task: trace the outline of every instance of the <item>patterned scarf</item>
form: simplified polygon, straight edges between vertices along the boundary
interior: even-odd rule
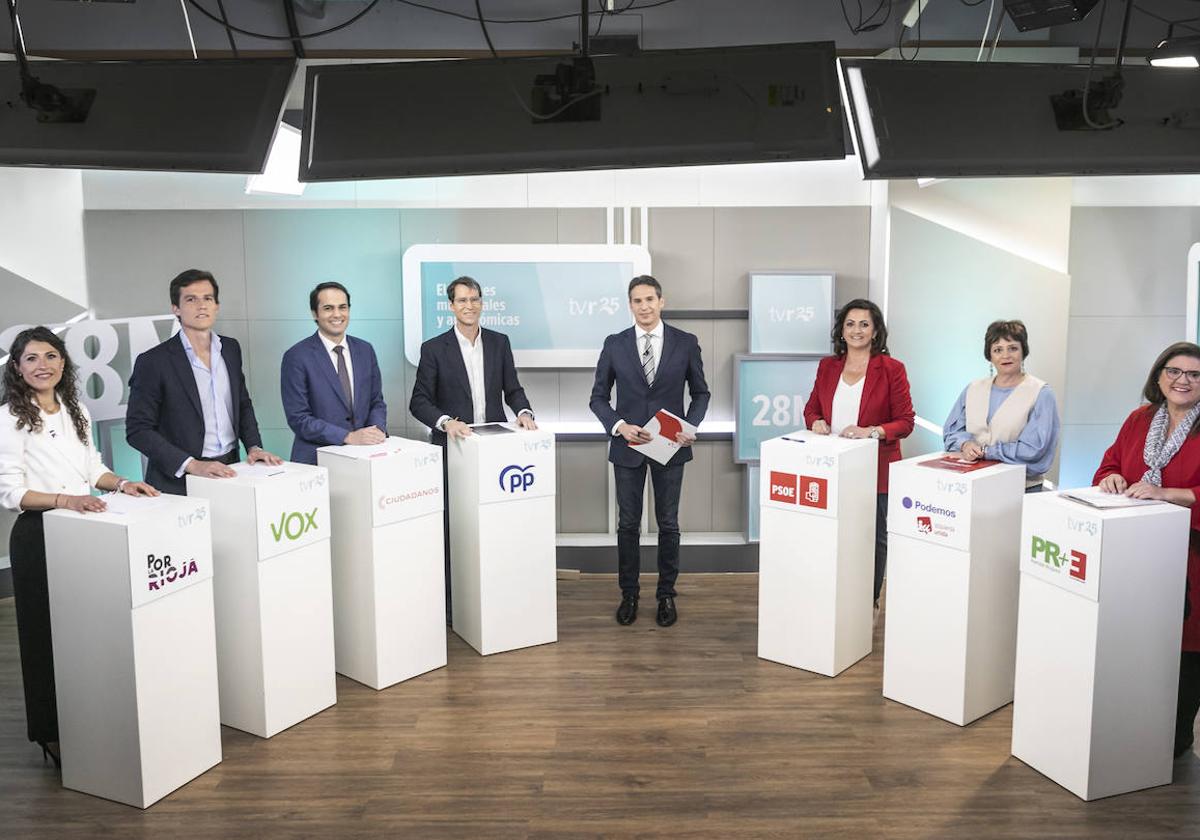
[[[1148,468],[1140,481],[1156,486],[1162,487],[1162,470],[1177,453],[1186,439],[1200,413],[1200,403],[1193,407],[1181,422],[1177,424],[1169,439],[1165,438],[1168,424],[1168,412],[1165,403],[1157,409],[1146,437],[1143,453],[1143,458]]]

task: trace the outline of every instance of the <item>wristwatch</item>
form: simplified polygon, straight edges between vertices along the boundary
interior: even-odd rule
[[[869,435],[872,439],[880,440],[884,437],[882,428],[878,426],[875,426],[871,428]]]

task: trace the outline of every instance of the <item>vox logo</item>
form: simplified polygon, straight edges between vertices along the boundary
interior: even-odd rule
[[[793,504],[797,504],[797,475],[775,471],[770,471],[770,480],[769,497],[771,501]]]
[[[278,525],[269,522],[274,541],[279,542],[285,538],[291,541],[297,540],[311,530],[317,530],[316,516],[320,508],[313,508],[311,512],[282,512]]]
[[[1064,551],[1057,543],[1035,535],[1031,539],[1031,559],[1046,568],[1059,572],[1064,572],[1072,578],[1082,581],[1086,581],[1087,571],[1087,554],[1072,550]]]
[[[828,479],[801,475],[798,478],[798,487],[800,491],[799,504],[805,506],[822,509],[827,509]]]

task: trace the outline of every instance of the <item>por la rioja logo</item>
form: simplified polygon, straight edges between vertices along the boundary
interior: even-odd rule
[[[152,553],[147,555],[147,567],[148,591],[159,591],[164,587],[168,585],[198,572],[198,565],[194,558],[177,563],[173,561],[170,555],[157,556]]]
[[[316,518],[319,508],[313,508],[311,512],[296,511],[292,512],[282,512],[278,523],[268,523],[275,542],[280,542],[285,538],[290,541],[298,540],[311,530],[318,530]]]

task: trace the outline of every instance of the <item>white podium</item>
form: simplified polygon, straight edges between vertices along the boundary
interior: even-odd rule
[[[798,431],[761,443],[761,500],[758,657],[832,677],[872,652],[872,600],[878,445],[874,439],[853,440]]]
[[[166,496],[149,499],[110,495],[106,512],[83,515],[67,511],[49,511],[44,517],[63,786],[144,809],[219,763],[222,757],[218,700],[209,509],[203,500]]]
[[[1012,749],[1013,755],[1086,801],[1170,783],[1190,520],[1189,509],[1166,503],[1101,511],[1053,494],[1034,494],[1024,501]]]
[[[557,641],[556,566],[556,470],[554,436],[550,431],[510,431],[499,434],[477,433],[447,444],[453,631],[484,655]]]
[[[888,580],[883,677],[883,696],[962,726],[1012,701],[1016,637],[1020,522],[1026,475],[1024,466],[1000,464],[959,472],[934,466],[943,462],[941,455],[929,454],[891,464],[888,521],[889,541]]]
[[[318,463],[329,471],[332,532],[333,606],[336,671],[378,690],[447,664],[445,609],[442,449],[427,443],[392,437],[382,444],[370,446],[331,446],[318,449]]]
[[[209,499],[213,523],[214,586],[221,723],[266,738],[336,703],[331,583],[328,475],[322,467],[287,462],[280,466],[234,464],[239,476],[222,480],[187,476],[188,496]]]

